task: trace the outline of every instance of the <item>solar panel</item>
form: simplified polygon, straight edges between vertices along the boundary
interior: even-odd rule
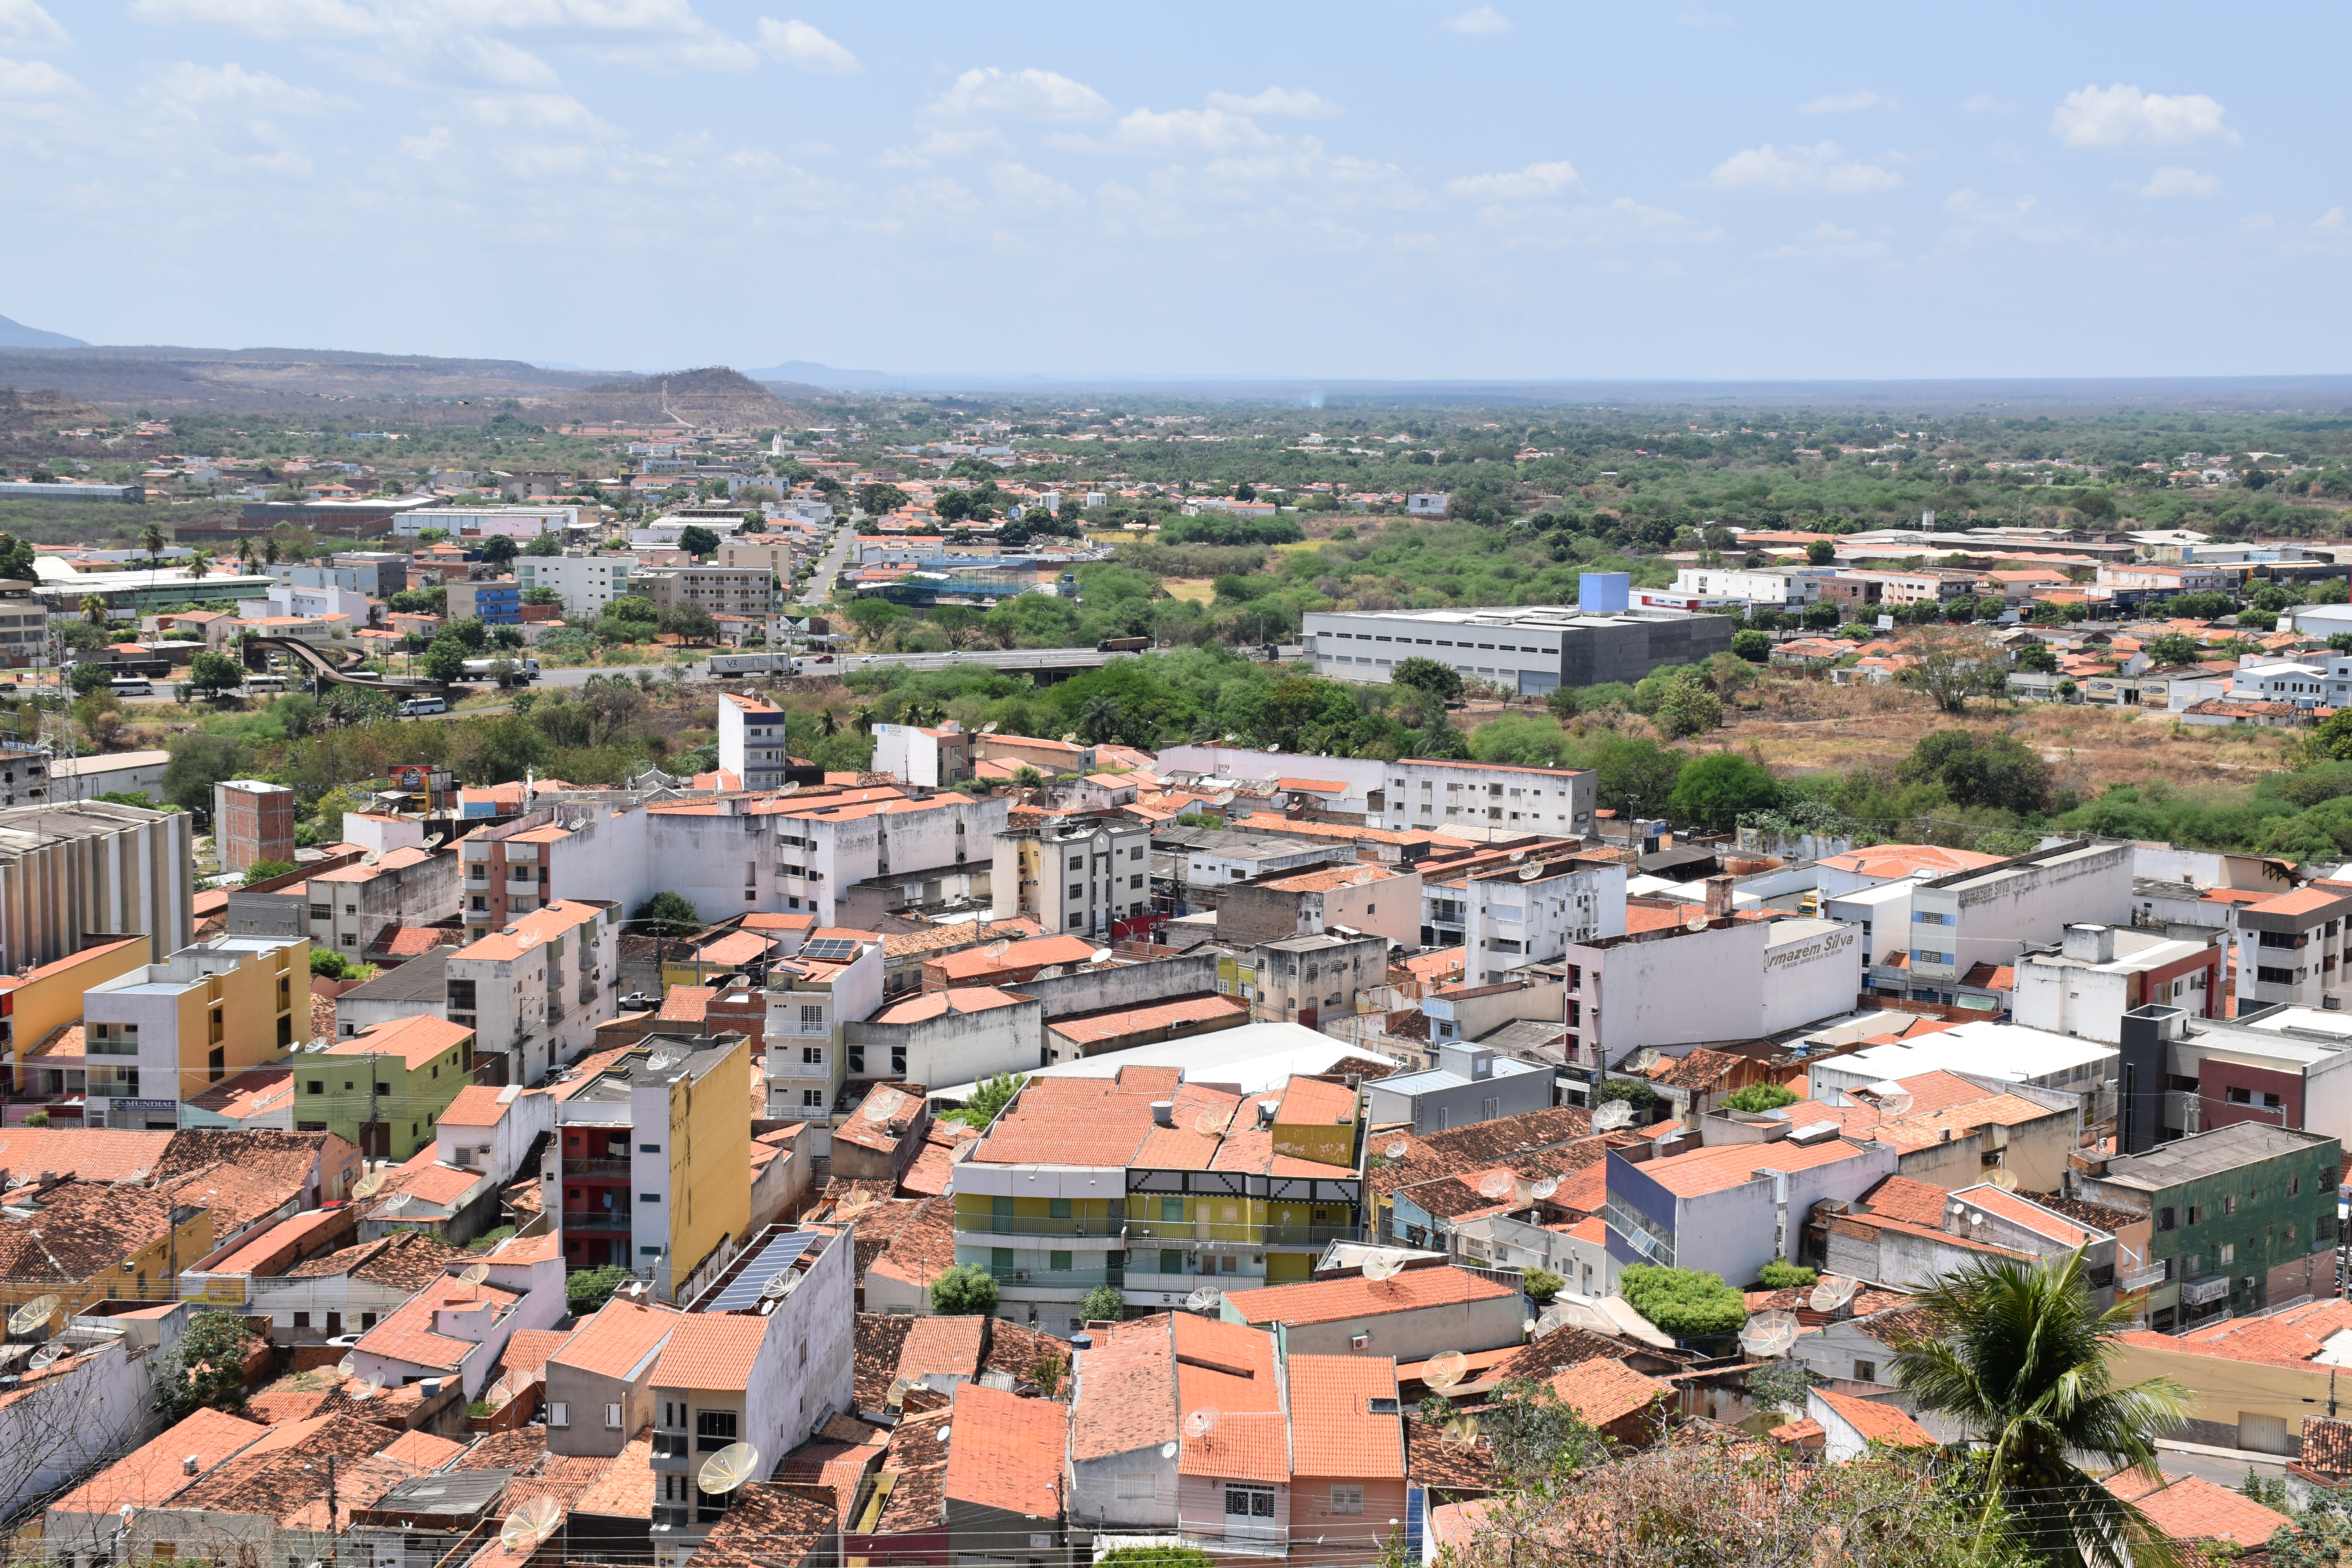
[[[831,962],[845,962],[854,958],[858,951],[858,943],[852,939],[828,938],[808,942],[800,949],[798,956],[814,960]]]
[[[774,1238],[705,1310],[720,1311],[749,1310],[756,1305],[768,1284],[789,1268],[793,1262],[821,1237],[818,1232],[793,1232]]]

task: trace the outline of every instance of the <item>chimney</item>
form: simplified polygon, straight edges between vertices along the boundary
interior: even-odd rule
[[[191,1453],[183,1459],[183,1471],[185,1476],[194,1477],[199,1475],[201,1468],[200,1456]]]
[[[1709,920],[1725,918],[1732,913],[1735,879],[1728,875],[1715,875],[1705,879],[1706,912]]]
[[[1946,1205],[1942,1216],[1942,1229],[1948,1234],[1959,1234],[1962,1228],[1961,1217],[1965,1211],[1965,1205],[1954,1201]]]
[[[1155,1125],[1161,1127],[1173,1127],[1173,1101],[1158,1100],[1151,1103],[1152,1119]]]

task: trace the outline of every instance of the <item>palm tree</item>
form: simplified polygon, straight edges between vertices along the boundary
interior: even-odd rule
[[[107,624],[109,617],[107,602],[96,593],[84,595],[79,602],[78,607],[83,618],[91,625],[102,626]]]
[[[241,563],[247,574],[252,574],[256,563],[256,552],[252,539],[248,537],[240,541],[237,552]]]
[[[2156,1437],[2179,1422],[2191,1407],[2188,1393],[2168,1377],[2116,1388],[2107,1363],[2116,1339],[2130,1328],[2131,1312],[2121,1305],[2101,1313],[2093,1304],[2082,1251],[2040,1264],[2008,1259],[1985,1261],[1948,1277],[1918,1300],[1929,1328],[1899,1348],[1894,1363],[1898,1384],[1926,1411],[1957,1419],[1980,1446],[1987,1472],[1977,1547],[1999,1532],[2032,1558],[2060,1568],[2142,1568],[2178,1561],[2172,1543],[2145,1517],[2078,1466],[2074,1456],[2156,1475]]]
[[[208,574],[211,569],[211,558],[207,552],[201,550],[192,552],[188,567],[191,579],[201,580]]]
[[[1078,728],[1082,737],[1089,745],[1101,743],[1115,738],[1123,716],[1121,707],[1117,700],[1106,695],[1090,699],[1083,710]]]
[[[821,710],[818,725],[821,735],[829,739],[838,733],[839,727],[837,719],[832,710],[828,708]]]
[[[151,570],[159,565],[161,552],[167,543],[166,536],[158,525],[151,523],[142,531],[142,542],[148,554]]]
[[[264,550],[264,560],[270,564],[274,564],[279,560],[281,552],[278,542],[273,538],[267,542]]]
[[[870,734],[875,721],[873,706],[869,705],[859,705],[853,710],[852,724],[862,734]]]

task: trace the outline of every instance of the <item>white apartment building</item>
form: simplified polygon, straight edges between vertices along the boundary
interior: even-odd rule
[[[611,900],[558,900],[451,953],[446,963],[446,1002],[442,1013],[449,1021],[477,1031],[476,1057],[505,1056],[508,1083],[538,1085],[554,1067],[574,1060],[593,1043],[595,1026],[615,1016],[618,928],[624,910]]]
[[[2352,700],[2352,657],[2327,657],[2324,655],[2288,661],[2244,658],[2230,681],[2229,695],[2234,699],[2287,702],[2302,707],[2340,707]]]
[[[1008,920],[1023,914],[1035,919],[1044,933],[1075,932],[1108,939],[1112,921],[1138,918],[1150,910],[1150,824],[1108,816],[1074,816],[1051,818],[1040,826],[999,830],[992,839],[992,919]]]
[[[1920,882],[1912,893],[1907,973],[1914,999],[1951,1001],[1959,982],[1979,963],[2013,964],[2029,942],[2058,942],[2069,927],[2080,924],[2128,925],[2133,888],[2131,845],[2066,841],[1995,864]],[[1883,952],[1905,945],[1896,932],[1880,931],[1874,939]]]
[[[764,700],[752,696],[722,693],[719,700],[719,763],[720,771],[737,774],[744,790],[758,792],[780,788],[786,783],[787,758],[785,713]]]
[[[771,964],[763,1027],[767,1119],[824,1121],[835,1109],[845,1083],[844,1024],[865,1021],[880,1006],[883,994],[884,943],[876,933],[820,926],[804,941],[801,952]]]
[[[630,594],[629,578],[636,564],[635,557],[625,554],[599,555],[571,553],[551,557],[518,556],[512,566],[518,582],[524,594],[539,587],[557,592],[567,614],[593,621],[616,599]]]
[[[834,805],[814,803],[796,809],[789,796],[767,820],[774,823],[774,868],[785,910],[814,912],[822,926],[841,922],[853,908],[864,908],[880,894],[860,885],[884,879],[905,879],[926,871],[951,874],[977,868],[992,853],[995,837],[1005,826],[1011,802],[1003,796],[973,799],[955,793],[914,799],[898,797]]]
[[[1672,591],[1677,595],[1723,601],[1736,601],[1776,610],[1802,607],[1820,602],[1822,583],[1836,574],[1835,567],[1761,569],[1686,567],[1679,569]]]
[[[1624,934],[1626,928],[1626,867],[1621,863],[1569,858],[1510,867],[1468,875],[1463,888],[1465,956],[1465,983],[1473,985],[1498,984],[1521,965],[1561,957],[1570,946]]]
[[[414,538],[429,529],[446,531],[454,542],[465,536],[530,539],[546,532],[582,527],[580,506],[514,506],[492,508],[434,507],[404,512],[394,520],[393,531],[396,536]]]
[[[1569,838],[1591,831],[1596,797],[1595,775],[1591,771],[1405,758],[1389,764],[1384,810],[1367,814],[1367,825],[1389,829],[1500,827],[1526,833]]]

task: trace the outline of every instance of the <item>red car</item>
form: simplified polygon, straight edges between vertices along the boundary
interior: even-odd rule
[[[827,653],[815,658],[812,662],[820,664],[835,662],[835,656]]]

